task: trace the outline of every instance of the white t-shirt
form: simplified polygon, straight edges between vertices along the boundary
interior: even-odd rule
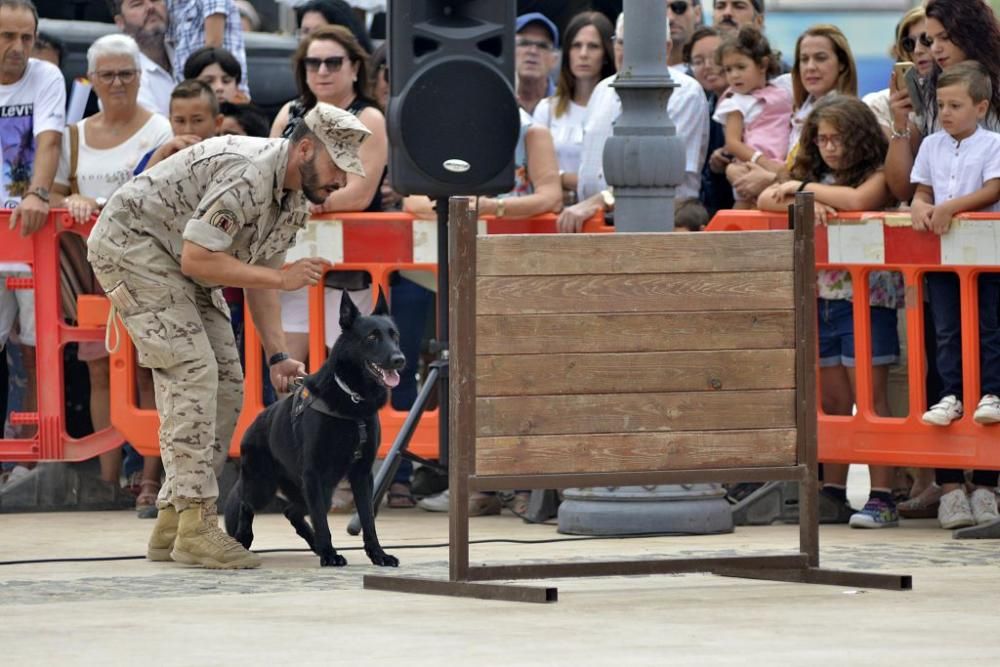
[[[123,143],[108,149],[96,149],[89,146],[86,140],[86,128],[89,119],[85,119],[77,124],[79,128],[79,140],[77,170],[76,175],[80,194],[92,198],[102,197],[109,198],[117,189],[131,178],[134,167],[146,153],[160,146],[173,136],[169,121],[158,114],[152,114],[149,120],[135,133]],[[55,182],[65,186],[69,186],[70,134],[67,130],[63,137],[62,150]]]
[[[560,172],[577,173],[580,165],[580,155],[583,139],[583,124],[586,114],[586,107],[571,101],[565,113],[558,117],[554,116],[555,97],[549,97],[544,99],[537,105],[533,114],[533,119],[536,124],[546,127],[550,130],[554,141]]]
[[[676,189],[676,198],[697,198],[700,190],[702,168],[705,160],[709,134],[709,117],[707,100],[701,85],[693,78],[671,67],[671,78],[680,85],[674,89],[668,101],[667,110],[676,127],[676,134],[683,139],[685,146],[685,173],[683,181]],[[610,85],[617,76],[613,75],[598,83],[588,103],[584,123],[584,135],[580,166],[578,173],[578,197],[581,201],[607,188],[603,165],[603,150],[605,142],[613,134],[613,124],[621,112],[621,101],[616,91]]]
[[[979,127],[973,135],[959,142],[943,131],[935,132],[922,141],[911,174],[911,182],[932,187],[936,204],[971,194],[983,187],[985,181],[1000,177],[1000,134]],[[1000,201],[980,210],[992,212],[1000,211]]]
[[[49,62],[29,58],[25,73],[19,81],[9,85],[0,85],[0,149],[3,155],[2,174],[0,178],[0,201],[5,209],[15,209],[19,204],[22,197],[30,187],[33,174],[36,146],[35,139],[42,133],[48,131],[62,132],[65,125],[66,94],[65,81],[60,70]],[[15,263],[0,263],[0,271],[29,271],[28,265]]]
[[[50,63],[29,58],[25,74],[18,82],[8,85],[0,85],[0,143],[3,155],[3,167],[0,191],[4,208],[12,209],[17,207],[23,194],[29,189],[34,168],[35,140],[42,132],[51,131],[63,132],[65,124],[65,81],[59,69]]]

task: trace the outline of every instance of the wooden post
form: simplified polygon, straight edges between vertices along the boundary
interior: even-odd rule
[[[468,198],[452,197],[449,201],[449,292],[452,314],[449,325],[450,407],[449,423],[439,426],[449,428],[449,481],[450,497],[449,530],[450,541],[449,576],[452,581],[464,581],[468,579],[469,556],[468,552],[469,530],[468,502],[469,492],[469,478],[476,432],[476,251],[477,219],[470,211]]]

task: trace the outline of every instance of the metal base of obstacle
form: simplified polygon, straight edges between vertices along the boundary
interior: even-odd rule
[[[960,529],[953,531],[953,539],[1000,539],[1000,519],[987,523]]]
[[[799,522],[799,490],[797,484],[789,482],[768,482],[732,507],[733,521],[736,526],[761,525],[770,525],[774,523],[785,523],[794,524]],[[839,524],[846,523],[852,511],[848,505],[838,503],[824,494],[819,494],[819,502],[818,511],[820,524]]]
[[[130,509],[135,506],[135,498],[125,490],[101,480],[98,467],[95,461],[75,464],[60,462],[40,463],[22,477],[6,483],[0,491],[0,513],[51,511],[96,511]]]

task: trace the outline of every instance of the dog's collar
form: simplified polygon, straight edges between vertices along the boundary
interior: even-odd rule
[[[364,400],[360,394],[351,390],[343,380],[335,373],[334,374],[335,380],[339,387],[349,396],[353,403],[358,404]]]

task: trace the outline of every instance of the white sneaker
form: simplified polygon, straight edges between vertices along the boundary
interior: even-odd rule
[[[450,495],[447,489],[438,494],[426,497],[418,501],[417,506],[424,510],[432,512],[448,512],[450,508]]]
[[[982,524],[991,522],[1000,519],[1000,513],[998,509],[996,494],[991,490],[983,488],[978,488],[971,493],[969,497],[972,514],[976,524]]]
[[[974,421],[979,424],[993,424],[1000,423],[1000,397],[992,394],[987,394],[982,397],[974,414]]]
[[[954,395],[948,395],[943,398],[922,415],[922,422],[930,425],[947,426],[953,421],[962,417],[963,413],[963,409],[961,401]]]
[[[960,488],[942,495],[938,511],[938,517],[941,527],[947,529],[953,529],[975,525],[975,521],[969,500],[964,490]]]

